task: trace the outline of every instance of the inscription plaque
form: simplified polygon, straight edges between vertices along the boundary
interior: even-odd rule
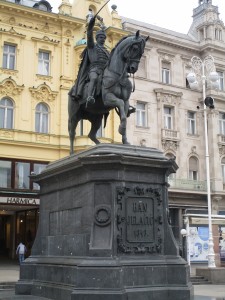
[[[149,198],[128,198],[126,202],[126,236],[127,242],[154,242],[154,219],[153,214],[154,210],[153,199]]]
[[[161,253],[162,249],[163,220],[162,215],[162,203],[161,190],[156,188],[142,187],[134,187],[132,188],[125,187],[117,189],[117,202],[118,206],[117,215],[117,226],[118,230],[117,243],[118,247],[117,248],[118,252],[127,254],[131,253]]]

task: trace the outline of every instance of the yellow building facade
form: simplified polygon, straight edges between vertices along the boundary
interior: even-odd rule
[[[95,15],[106,2],[105,0],[91,1],[75,0],[72,5],[69,0],[62,0],[57,14],[52,12],[50,2],[44,1],[26,0],[16,1],[12,0],[6,1],[0,0],[0,139],[0,234],[1,254],[14,257],[16,245],[22,239],[31,248],[36,232],[38,221],[38,208],[39,204],[38,193],[39,187],[28,177],[33,173],[39,173],[48,163],[69,155],[68,118],[68,93],[74,82],[80,63],[80,56],[86,45],[85,39],[88,14],[91,10]],[[111,50],[115,45],[127,32],[122,29],[121,20],[115,8],[110,12],[107,4],[100,12],[101,22],[105,24],[107,35],[106,46]],[[121,138],[117,131],[118,127],[118,116],[111,112],[105,129],[100,133],[102,141],[108,143],[121,143]],[[75,147],[75,151],[79,151],[93,144],[87,136],[91,127],[86,121],[78,126]],[[96,23],[96,31],[100,24]]]

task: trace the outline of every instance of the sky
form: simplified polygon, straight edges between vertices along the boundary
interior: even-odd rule
[[[110,11],[113,4],[117,5],[117,11],[120,16],[122,16],[140,21],[159,26],[164,28],[173,30],[178,32],[187,34],[192,22],[192,18],[193,8],[196,8],[198,5],[198,0],[158,0],[154,1],[150,0],[111,0],[108,4]],[[225,24],[225,0],[213,0],[212,3],[219,8],[220,18]],[[53,12],[58,12],[58,7],[62,0],[49,0],[49,2],[53,8]],[[70,0],[71,4],[74,0]]]

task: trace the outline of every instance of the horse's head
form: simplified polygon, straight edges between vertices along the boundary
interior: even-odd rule
[[[140,60],[144,52],[144,50],[146,42],[149,38],[150,37],[145,38],[141,37],[138,30],[137,30],[136,35],[127,37],[127,47],[125,47],[125,50],[123,55],[123,59],[126,63],[127,65],[127,72],[133,74],[137,71]]]

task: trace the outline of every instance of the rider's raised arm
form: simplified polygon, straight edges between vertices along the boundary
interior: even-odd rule
[[[87,30],[87,47],[89,48],[93,48],[95,44],[94,42],[93,31],[94,26],[95,22],[95,17],[92,17],[90,21],[89,22]]]

